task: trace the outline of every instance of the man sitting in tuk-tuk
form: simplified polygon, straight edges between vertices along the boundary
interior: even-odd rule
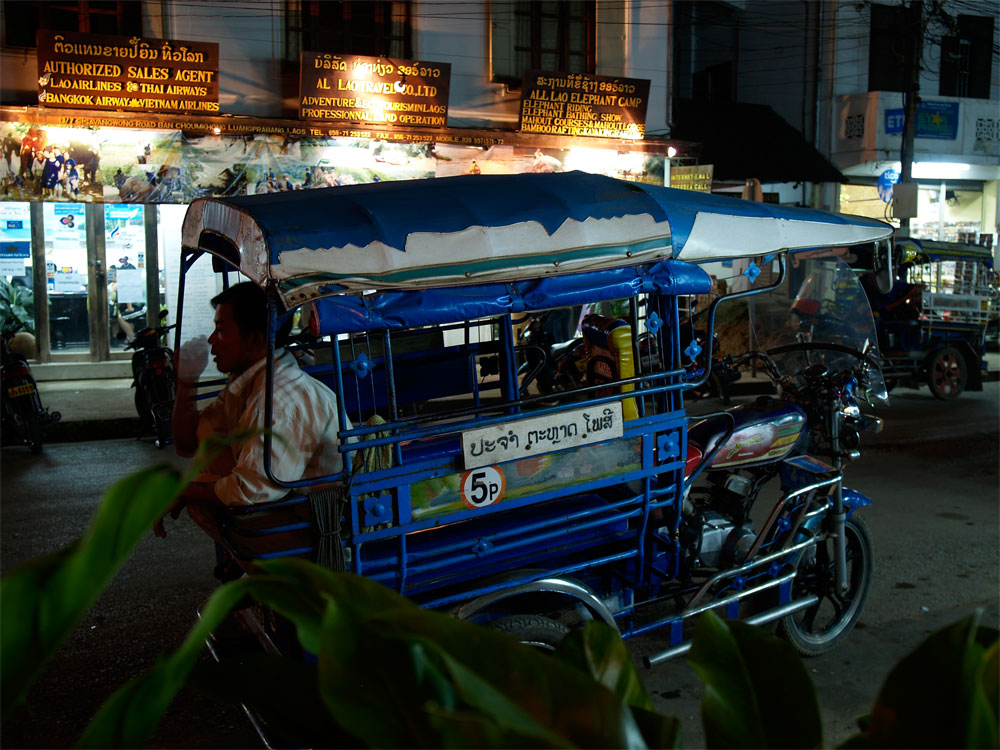
[[[288,490],[269,481],[264,472],[264,426],[267,341],[267,308],[265,291],[249,281],[232,286],[210,300],[215,309],[215,330],[207,340],[202,337],[191,340],[180,349],[177,365],[178,387],[173,416],[174,445],[178,455],[193,456],[200,442],[213,435],[230,436],[257,432],[253,437],[234,442],[188,487],[170,512],[175,519],[185,504],[192,519],[216,541],[224,544],[219,529],[218,515],[226,506],[243,506],[277,500],[287,495]],[[340,425],[335,394],[319,381],[300,370],[292,354],[281,348],[275,353],[274,374],[271,466],[273,477],[290,481],[339,473],[343,465],[336,436]],[[198,412],[193,398],[195,385],[207,364],[209,348],[219,371],[229,375],[228,384],[204,410]],[[276,333],[276,347],[285,344],[291,325],[291,320]],[[166,537],[162,517],[153,529],[157,536]]]

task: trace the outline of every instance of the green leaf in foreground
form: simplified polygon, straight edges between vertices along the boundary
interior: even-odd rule
[[[149,533],[153,524],[169,507],[185,485],[180,473],[169,465],[159,465],[142,470],[119,481],[106,494],[83,537],[59,552],[30,562],[10,572],[0,580],[0,643],[2,716],[5,720],[53,654],[92,605],[140,540]]]
[[[372,746],[556,746],[645,747],[643,731],[659,739],[674,737],[673,724],[652,721],[640,708],[638,717],[611,692],[566,664],[526,647],[506,635],[421,608],[371,580],[348,574],[338,574],[299,560],[274,560],[261,563],[258,572],[239,581],[240,591],[293,621],[303,645],[319,658],[314,684],[331,718],[361,744]],[[198,643],[218,620],[216,610],[233,602],[217,602],[217,595],[181,651],[157,666],[152,673],[128,686],[105,707],[84,739],[86,746],[140,746],[193,664]],[[268,690],[253,690],[242,684],[229,691],[229,697],[265,712]],[[307,736],[295,738],[317,746],[325,743],[314,735],[323,731],[324,721],[312,722]],[[271,712],[271,721],[287,726],[287,711]],[[225,685],[216,679],[212,693],[226,692]]]
[[[822,744],[822,726],[814,688],[801,659],[790,645],[761,629],[739,622],[726,622],[710,611],[700,618],[689,658],[690,663],[706,687],[701,707],[707,746],[728,748],[817,747]]]
[[[250,588],[250,578],[243,578],[218,588],[204,608],[200,618],[179,649],[168,657],[162,659],[149,671],[120,688],[99,710],[79,740],[78,746],[86,748],[137,747],[145,746],[177,692],[183,687],[205,645],[206,640]]]
[[[997,651],[998,635],[997,630],[978,626],[978,615],[973,615],[928,636],[919,646],[896,665],[883,683],[875,702],[866,731],[849,739],[843,747],[892,748],[997,747]]]

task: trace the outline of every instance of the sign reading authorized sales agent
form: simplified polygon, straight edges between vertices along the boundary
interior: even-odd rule
[[[300,66],[300,119],[342,121],[371,125],[442,128],[446,127],[450,77],[450,64],[400,60],[377,57],[321,54],[302,52]]]
[[[643,140],[650,85],[650,80],[607,77],[581,74],[526,71],[523,79],[519,123],[520,132],[557,135],[603,137]]]
[[[37,34],[39,103],[45,106],[112,110],[215,114],[219,113],[218,94],[218,42],[196,42],[39,30]]]

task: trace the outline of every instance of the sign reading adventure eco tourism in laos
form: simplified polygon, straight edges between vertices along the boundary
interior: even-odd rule
[[[519,124],[520,132],[557,135],[606,137],[638,140],[644,137],[645,119],[650,86],[650,80],[606,77],[582,74],[527,71],[523,79]]]
[[[300,118],[310,120],[344,121],[372,125],[439,128],[446,127],[451,64],[400,60],[376,57],[322,54],[302,52],[300,68]]]
[[[219,44],[214,42],[192,42],[134,37],[125,37],[41,30],[37,31],[39,102],[42,106],[113,110],[219,114],[218,91]]]

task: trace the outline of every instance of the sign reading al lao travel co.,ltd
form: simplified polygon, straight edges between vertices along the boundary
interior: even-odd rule
[[[573,136],[610,137],[624,139],[643,139],[650,84],[650,80],[607,77],[582,74],[527,71],[523,78],[519,124],[520,132]]]
[[[219,110],[218,97],[219,44],[215,42],[193,42],[135,37],[126,37],[41,30],[37,32],[39,103],[44,106],[95,109],[217,114]]]
[[[450,64],[400,60],[378,57],[322,54],[302,52],[300,68],[300,119],[309,120],[344,121],[367,125],[440,128],[447,126],[447,112],[450,78]]]

